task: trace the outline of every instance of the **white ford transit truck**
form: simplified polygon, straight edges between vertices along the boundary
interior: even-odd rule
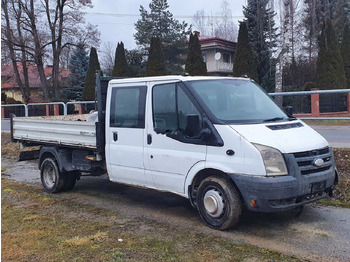
[[[111,181],[174,193],[189,199],[207,225],[216,229],[225,230],[237,225],[243,208],[259,212],[277,212],[296,208],[331,195],[338,178],[332,150],[324,138],[303,122],[282,111],[266,93],[254,82],[246,78],[168,76],[141,78],[113,79],[97,76],[97,121],[85,121],[85,115],[49,117],[13,117],[12,122],[12,140],[21,142],[25,146],[40,145],[39,166],[43,186],[46,191],[53,193],[72,189],[81,175],[98,175],[107,173]]]

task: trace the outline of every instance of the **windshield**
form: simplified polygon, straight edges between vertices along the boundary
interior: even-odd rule
[[[219,79],[217,80],[207,80],[191,81],[187,82],[192,90],[198,94],[202,101],[209,109],[213,113],[215,117],[227,123],[252,123],[285,120],[289,118],[259,86],[250,81],[237,79]]]

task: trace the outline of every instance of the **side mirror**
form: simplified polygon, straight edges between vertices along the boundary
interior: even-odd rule
[[[201,128],[200,126],[200,122],[199,115],[186,115],[186,127],[184,132],[186,137],[192,138],[197,137],[200,133]]]
[[[285,110],[286,114],[290,117],[293,117],[293,107],[291,106],[287,106]]]

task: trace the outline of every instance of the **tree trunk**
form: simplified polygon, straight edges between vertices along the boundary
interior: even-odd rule
[[[21,61],[23,73],[24,81],[24,86],[25,92],[28,97],[28,98],[24,100],[27,102],[27,101],[30,97],[30,89],[28,73],[28,68],[25,45],[25,41],[22,34],[21,22],[22,16],[22,7],[21,3],[18,3],[18,9],[16,13],[16,21],[18,36],[19,43],[21,51]],[[13,1],[13,8],[15,11],[15,4]]]
[[[47,79],[46,78],[44,70],[44,65],[43,60],[42,58],[44,54],[43,47],[41,46],[40,39],[37,28],[36,23],[35,11],[34,0],[30,0],[30,9],[26,8],[26,6],[22,6],[24,7],[28,17],[30,21],[30,26],[32,34],[35,47],[34,50],[34,60],[35,60],[40,79],[41,84],[41,88],[43,92],[44,98],[46,101],[50,98]]]
[[[26,102],[29,100],[30,94],[30,90],[26,88],[25,87],[22,82],[18,68],[17,64],[16,53],[14,47],[14,41],[11,28],[8,10],[8,1],[6,0],[2,0],[2,8],[4,11],[4,16],[6,24],[5,23],[6,30],[5,32],[6,38],[5,42],[9,49],[10,54],[10,58],[12,63],[15,75],[16,81],[20,90],[21,91],[23,100]]]

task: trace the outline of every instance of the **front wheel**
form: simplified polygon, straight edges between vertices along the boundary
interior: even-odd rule
[[[40,167],[41,173],[41,181],[44,188],[47,192],[52,193],[56,193],[61,191],[64,189],[65,181],[65,174],[60,172],[59,171],[58,166],[55,160],[51,158],[47,158],[42,161],[41,168]]]
[[[233,227],[238,223],[241,213],[242,207],[240,198],[238,193],[234,185],[224,178],[215,176],[206,178],[202,181],[199,187],[197,200],[198,205],[198,209],[201,217],[206,224],[213,228],[221,230],[227,230]]]

